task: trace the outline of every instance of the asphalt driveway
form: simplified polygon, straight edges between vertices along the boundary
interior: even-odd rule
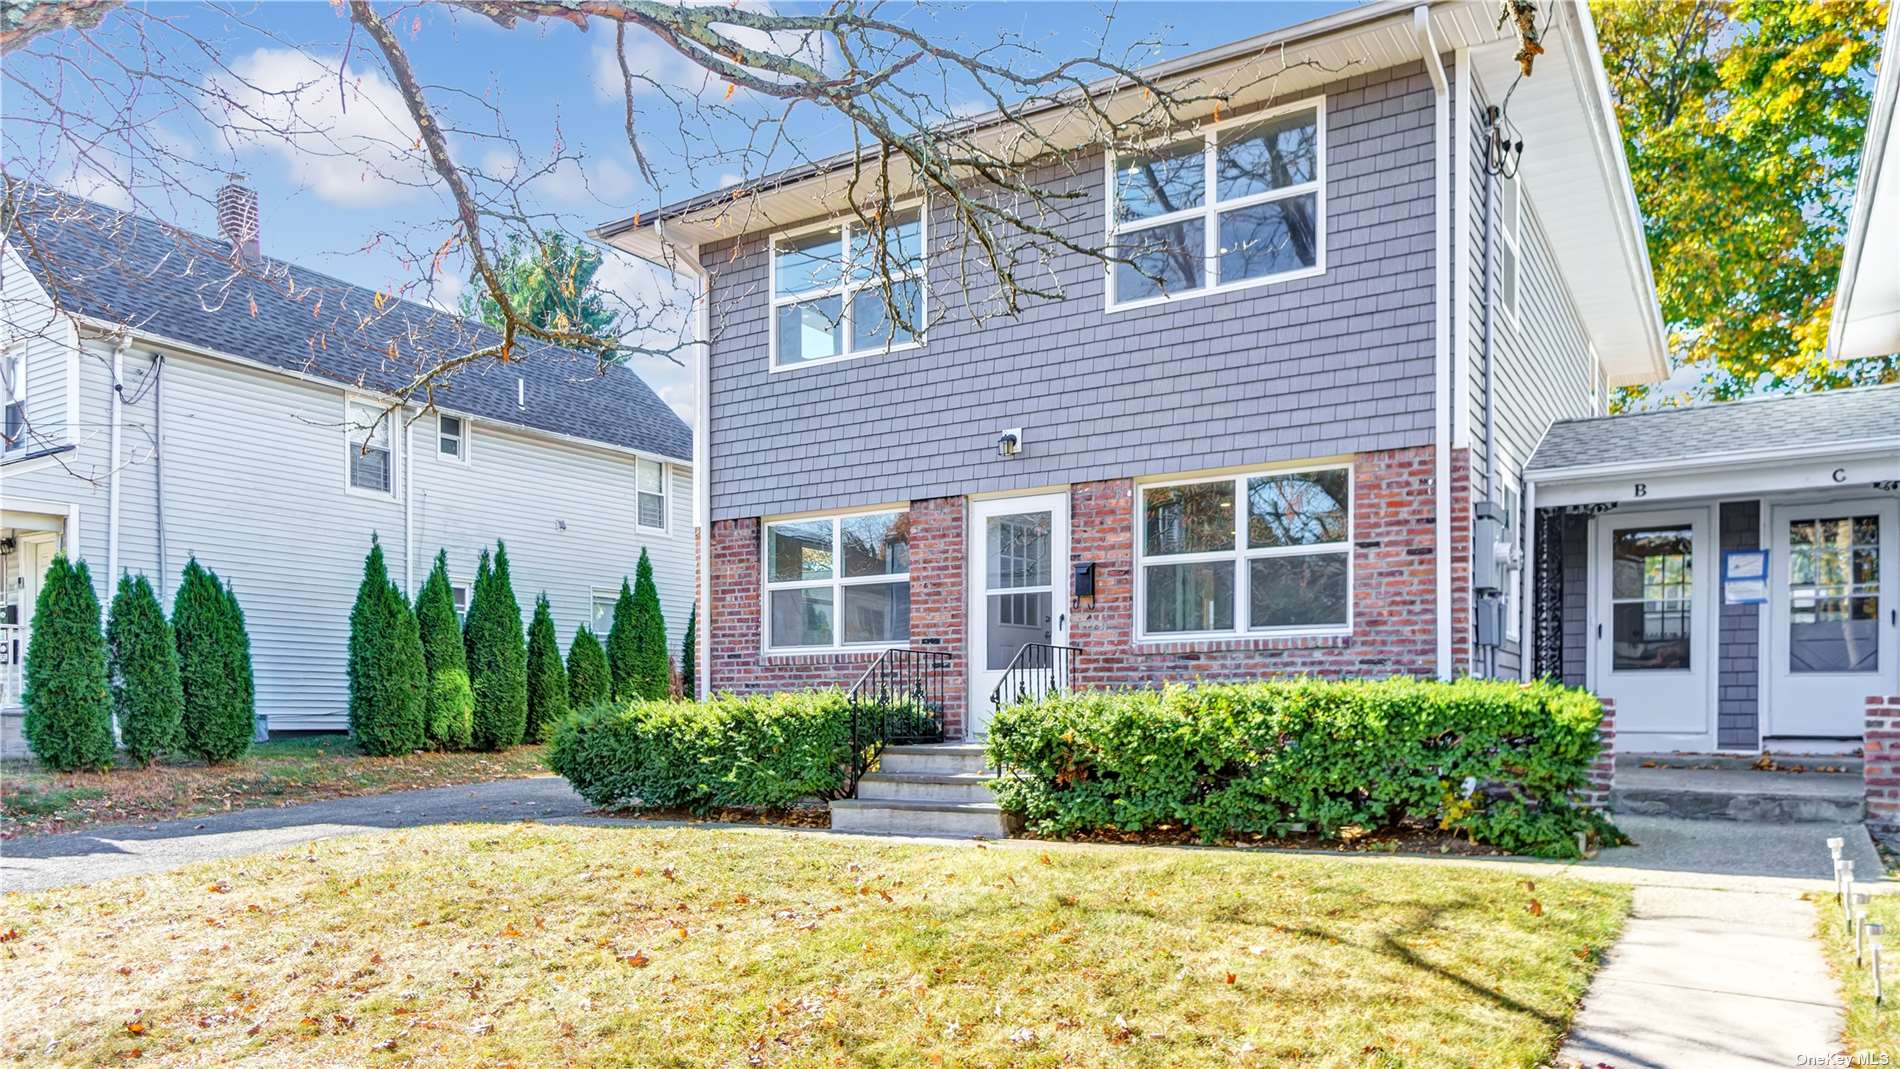
[[[378,795],[337,799],[280,808],[254,809],[145,824],[116,825],[0,843],[0,891],[28,891],[160,870],[194,862],[274,850],[332,836],[450,822],[540,820],[575,817],[591,808],[559,777],[543,776]]]

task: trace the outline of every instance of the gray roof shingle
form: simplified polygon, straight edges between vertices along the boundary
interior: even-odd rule
[[[1660,462],[1712,456],[1770,447],[1815,448],[1900,435],[1900,384],[1787,396],[1780,396],[1557,422],[1549,428],[1525,469],[1534,472],[1608,463]]]
[[[24,263],[64,310],[199,348],[365,389],[393,392],[431,363],[500,341],[492,328],[412,301],[394,299],[291,263],[268,258],[235,270],[226,243],[63,194],[35,190],[23,198],[14,236]],[[617,365],[601,368],[591,355],[523,339],[509,364],[486,359],[454,372],[435,391],[436,404],[496,424],[515,425],[689,462],[692,454],[691,431],[633,370]],[[518,380],[526,404],[517,404]]]

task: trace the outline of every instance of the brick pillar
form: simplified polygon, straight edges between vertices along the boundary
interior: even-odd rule
[[[910,508],[909,553],[911,584],[910,645],[915,648],[938,651],[952,655],[946,670],[946,736],[960,739],[966,722],[968,671],[966,651],[967,602],[965,536],[967,516],[965,499],[959,496],[913,501]]]
[[[1867,826],[1878,838],[1891,838],[1900,833],[1900,696],[1871,696],[1866,699],[1863,744],[1863,779]]]
[[[1602,714],[1599,731],[1602,748],[1592,764],[1587,776],[1588,783],[1582,799],[1588,804],[1599,809],[1608,807],[1614,786],[1615,770],[1615,700],[1605,697],[1600,699]]]

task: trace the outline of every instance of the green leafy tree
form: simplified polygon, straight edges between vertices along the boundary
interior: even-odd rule
[[[233,592],[193,557],[189,560],[174,599],[172,626],[178,654],[181,688],[184,700],[182,723],[183,749],[213,764],[232,761],[248,752],[254,735],[254,689],[248,639],[241,609]]]
[[[460,622],[456,617],[450,581],[448,577],[446,551],[439,551],[433,566],[418,595],[415,613],[429,682],[425,711],[425,732],[430,743],[444,750],[467,749],[471,743],[473,698]]]
[[[113,703],[122,741],[129,756],[140,766],[148,766],[160,754],[178,748],[182,738],[183,694],[175,639],[153,588],[144,575],[122,574],[111,606],[106,638],[108,647]]]
[[[570,644],[567,662],[569,705],[572,710],[584,710],[612,699],[612,680],[607,655],[596,635],[589,627],[581,626]]]
[[[36,599],[24,670],[24,734],[30,749],[43,765],[56,771],[108,768],[114,756],[106,640],[100,629],[100,607],[86,564],[60,555],[50,563]]]
[[[1887,5],[1873,0],[1616,0],[1593,9],[1672,349],[1673,364],[1702,370],[1702,393],[1718,400],[1764,390],[1806,390],[1900,380],[1900,356],[1830,365],[1823,351],[1868,111],[1873,69]],[[1618,399],[1624,406],[1642,398],[1640,388]],[[1565,211],[1562,203],[1537,205],[1544,213]]]
[[[596,278],[602,263],[601,253],[586,244],[557,233],[547,236],[538,247],[519,235],[511,236],[496,265],[500,281],[517,313],[535,326],[551,331],[580,332],[605,339],[620,335],[620,314],[610,308]],[[470,283],[462,299],[461,314],[478,319],[499,330],[505,327],[502,311],[479,273],[471,272]]]
[[[412,752],[425,744],[425,709],[429,683],[417,621],[400,589],[390,580],[379,540],[374,534],[365,562],[362,581],[351,614],[348,650],[349,718],[351,733],[365,752],[376,757]]]
[[[569,711],[567,678],[547,596],[543,592],[537,599],[535,610],[528,632],[526,661],[527,675],[527,719],[525,738],[538,743]]]
[[[472,745],[480,750],[500,750],[517,745],[523,740],[527,717],[526,653],[520,609],[511,586],[505,546],[498,542],[492,565],[487,551],[483,551],[464,633],[466,653],[473,696]]]
[[[697,608],[696,604],[689,609],[689,617],[682,644],[680,660],[681,696],[689,700],[695,698],[697,694],[696,682],[697,670]]]

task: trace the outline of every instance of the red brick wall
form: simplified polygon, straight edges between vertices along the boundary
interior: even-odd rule
[[[1615,699],[1604,697],[1599,699],[1602,707],[1602,715],[1599,734],[1604,746],[1589,770],[1589,785],[1584,794],[1584,802],[1598,809],[1608,807],[1614,784],[1615,758]]]
[[[877,655],[876,651],[776,656],[763,653],[761,523],[756,519],[716,521],[712,537],[712,602],[708,678],[713,691],[748,692],[852,685]],[[947,728],[953,736],[961,732],[967,679],[962,653],[965,622],[963,537],[966,505],[961,497],[915,501],[911,507],[911,646],[950,652]]]
[[[1863,776],[1867,826],[1877,835],[1890,840],[1900,834],[1900,696],[1870,696],[1866,700],[1863,746]]]
[[[1250,679],[1302,673],[1339,676],[1429,675],[1435,672],[1432,449],[1422,448],[1360,455],[1354,465],[1353,633],[1349,636],[1285,638],[1255,637],[1181,643],[1134,643],[1134,544],[1133,483],[1126,479],[1072,486],[1071,554],[1076,562],[1095,562],[1097,595],[1093,606],[1078,606],[1072,615],[1071,644],[1079,648],[1077,682],[1086,686],[1157,685],[1168,681]]]

